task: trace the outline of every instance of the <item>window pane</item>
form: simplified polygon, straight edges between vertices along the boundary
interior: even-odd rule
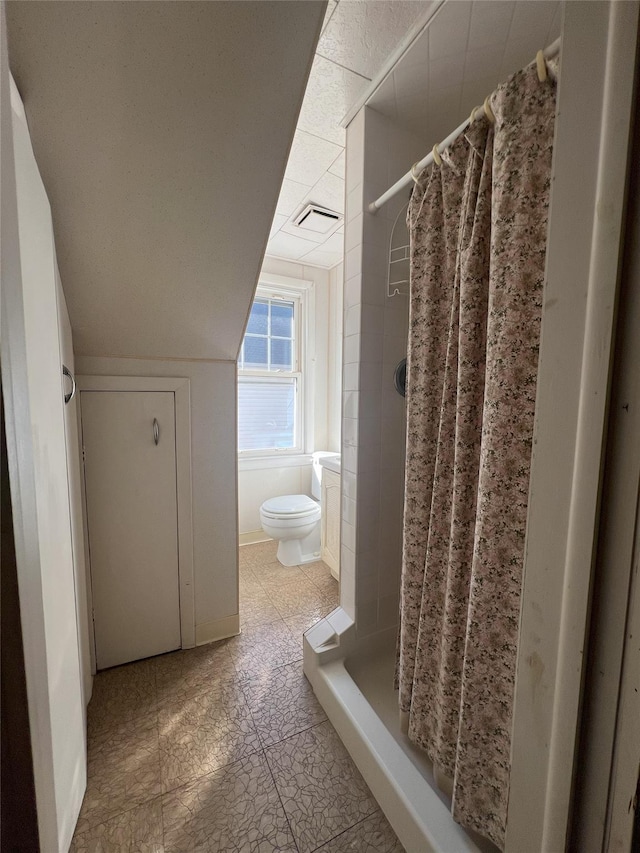
[[[281,337],[292,338],[293,334],[293,319],[294,307],[293,303],[286,303],[272,302],[271,307],[271,335]]]
[[[292,347],[291,340],[271,339],[271,370],[285,370],[290,371],[293,369],[292,362]]]
[[[250,450],[285,449],[295,447],[295,432],[296,382],[295,378],[284,378],[280,380],[266,380],[240,378],[238,385],[238,450],[243,451]]]
[[[244,342],[244,369],[267,369],[267,345],[268,339],[265,337],[256,337],[246,334]]]
[[[268,301],[256,299],[253,304],[250,314],[247,328],[247,332],[264,335],[268,334]]]

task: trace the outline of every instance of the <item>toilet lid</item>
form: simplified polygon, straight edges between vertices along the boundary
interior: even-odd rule
[[[317,503],[309,497],[305,495],[289,495],[271,498],[265,501],[262,507],[263,512],[277,516],[298,516],[305,513],[310,513],[319,508]]]

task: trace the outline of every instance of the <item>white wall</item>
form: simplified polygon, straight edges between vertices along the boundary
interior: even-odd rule
[[[395,126],[390,120],[365,106],[347,128],[346,171],[347,202],[346,219],[343,362],[341,605],[355,621],[359,636],[390,627],[397,623],[401,559],[404,474],[405,416],[404,399],[395,390],[393,378],[395,366],[406,354],[408,319],[408,296],[387,297],[387,273],[389,245],[394,219],[408,201],[410,189],[395,198],[374,216],[365,208],[408,170],[406,166],[424,156],[427,144],[416,136]]]
[[[259,508],[268,497],[289,494],[310,494],[311,482],[311,462],[308,454],[314,450],[332,450],[339,453],[340,364],[341,356],[341,265],[330,271],[269,257],[265,257],[262,273],[312,282],[308,303],[312,308],[305,374],[305,386],[311,393],[311,404],[307,411],[311,422],[305,456],[283,458],[282,464],[274,465],[272,460],[240,460],[238,476],[238,516],[241,541],[256,541],[264,536],[260,525]]]
[[[238,613],[236,530],[236,363],[229,361],[172,361],[90,357],[76,356],[77,374],[173,377],[190,378],[191,404],[194,567],[196,644],[220,637],[221,624]]]

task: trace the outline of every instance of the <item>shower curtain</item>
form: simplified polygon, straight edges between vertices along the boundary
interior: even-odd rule
[[[496,124],[480,118],[442,156],[443,164],[427,167],[416,183],[408,211],[411,246],[411,285],[407,404],[407,443],[402,582],[397,676],[400,706],[408,718],[408,737],[428,752],[437,770],[453,780],[453,818],[503,847],[508,796],[511,728],[538,358],[555,109],[555,80],[540,81],[532,65],[500,85],[490,100]]]

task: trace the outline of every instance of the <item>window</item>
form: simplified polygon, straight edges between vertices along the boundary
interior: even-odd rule
[[[238,450],[242,454],[302,453],[302,425],[300,352],[301,298],[290,293],[274,294],[271,290],[267,296],[259,289],[251,310],[238,361]]]

